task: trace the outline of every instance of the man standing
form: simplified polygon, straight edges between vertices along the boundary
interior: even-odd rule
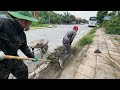
[[[37,19],[33,17],[33,15],[31,11],[16,11],[14,12],[8,11],[8,14],[13,17],[15,18],[0,18],[0,50],[3,54],[8,55],[18,56],[17,51],[20,49],[27,57],[31,58],[35,58],[33,54],[31,52],[27,44],[26,35],[25,36],[24,30],[26,30],[27,31],[32,22],[36,22],[38,21]],[[18,79],[28,79],[28,69],[26,65],[24,64],[23,60],[11,60],[0,58],[0,79],[8,79],[10,73],[11,73]]]
[[[64,37],[62,42],[64,46],[64,56],[59,59],[60,67],[63,68],[63,64],[65,60],[69,58],[71,54],[71,45],[75,36],[76,36],[76,32],[78,31],[78,26],[74,26],[72,31],[67,32]]]

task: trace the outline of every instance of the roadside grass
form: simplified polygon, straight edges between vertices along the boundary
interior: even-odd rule
[[[34,22],[33,22],[31,26],[32,27],[48,27],[50,25],[48,24],[41,24]]]
[[[56,25],[52,24],[48,25],[50,24],[37,24],[39,23],[35,24],[33,23],[30,28],[32,29],[36,29],[47,28],[51,28],[58,27]]]

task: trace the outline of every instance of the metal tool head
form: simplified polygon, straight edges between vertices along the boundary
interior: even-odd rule
[[[93,52],[95,53],[100,53],[102,52],[98,49]]]

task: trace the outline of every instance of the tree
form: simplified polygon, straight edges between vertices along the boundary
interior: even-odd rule
[[[70,16],[71,16],[71,14],[67,12],[64,12],[63,19],[62,17],[63,23],[69,24],[72,23],[72,20]]]
[[[76,24],[79,24],[83,21],[81,19],[76,19]]]
[[[113,11],[108,14],[110,16],[115,16],[116,15],[116,11]]]
[[[82,19],[82,23],[87,23],[89,22],[85,19]]]
[[[70,15],[70,17],[72,20],[72,22],[76,21],[76,17],[74,15]]]
[[[37,17],[41,17],[39,18],[39,22],[37,23],[42,24],[49,24],[47,23],[54,24],[59,24],[63,23],[70,24],[75,21],[75,16],[70,14],[71,13],[65,12],[63,13],[65,14],[58,14],[52,11],[37,11],[35,12],[37,16]],[[33,10],[33,12],[34,12],[34,11]]]
[[[108,11],[98,11],[97,14],[97,19],[100,24],[100,27],[104,21],[103,19],[108,13]]]
[[[118,11],[117,16],[120,17],[120,11]]]
[[[33,14],[34,17],[39,19],[40,17],[40,11],[33,11],[32,10]]]

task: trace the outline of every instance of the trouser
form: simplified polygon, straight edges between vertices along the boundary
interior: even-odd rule
[[[16,60],[6,60],[8,59],[0,61],[0,79],[8,79],[9,75],[10,75],[10,73],[14,75],[17,79],[28,79],[28,69],[26,65],[24,64],[23,60],[18,60],[20,61]]]
[[[70,57],[71,53],[71,45],[69,44],[62,44],[64,45],[64,49],[62,57],[59,59],[62,59],[64,61],[68,59]]]

